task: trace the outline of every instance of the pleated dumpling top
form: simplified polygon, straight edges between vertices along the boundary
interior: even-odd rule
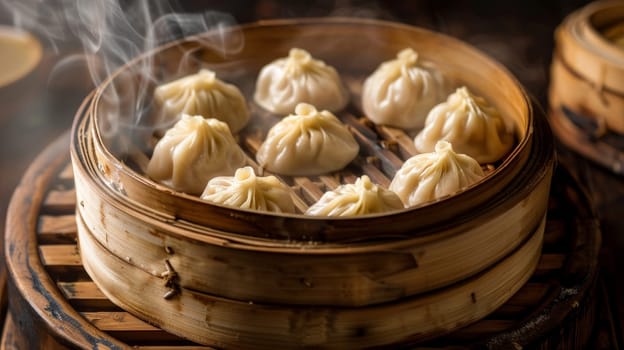
[[[413,129],[422,128],[428,113],[434,106],[443,101],[451,91],[449,79],[431,62],[421,59],[413,49],[407,48],[398,53],[396,59],[382,63],[371,76],[366,79],[363,86],[362,101],[363,108],[367,117],[377,124],[383,124],[406,129]]]
[[[214,118],[227,123],[232,133],[236,133],[247,125],[250,117],[245,98],[236,86],[224,82],[217,78],[215,72],[202,68],[198,73],[183,77],[157,87],[154,92],[154,98],[159,109],[161,123],[169,125],[178,120],[182,114],[193,115],[200,115],[206,118]]]
[[[441,103],[432,110],[427,117],[424,129],[415,137],[414,141],[416,148],[419,152],[432,152],[439,140],[445,140],[451,143],[456,152],[466,154],[477,160],[480,164],[495,163],[510,151],[514,143],[513,127],[508,125],[498,110],[489,104],[485,99],[470,92],[467,87],[460,87],[457,91],[449,96],[446,102]]]
[[[285,115],[294,112],[296,107],[299,103],[308,103],[319,109],[337,112],[345,107],[349,99],[349,94],[338,73],[333,67],[318,59],[313,58],[310,53],[302,49],[294,48],[289,51],[288,57],[278,59],[264,66],[259,74],[253,99],[263,108],[273,113]]]
[[[354,216],[377,213],[381,213],[399,209],[403,209],[403,205],[399,197],[393,192],[373,183],[367,175],[363,175],[353,184],[344,184],[331,191],[325,192],[319,200],[306,211],[306,215],[323,216]]]
[[[451,143],[444,141],[440,141],[436,144],[434,152],[418,154],[408,159],[396,173],[389,188],[399,196],[406,207],[414,206],[456,193],[478,181],[484,176],[484,172],[477,161],[467,155],[454,152]]]
[[[158,141],[148,165],[146,173],[150,178],[169,186],[179,191],[197,195],[201,194],[209,180],[216,176],[231,175],[246,163],[246,156],[233,137],[227,124],[216,119],[206,119],[201,116],[194,116],[182,115],[181,119]]]
[[[247,166],[236,170],[234,176],[221,176],[211,179],[204,190],[201,197],[202,199],[216,203],[244,209],[248,209],[282,213],[295,213],[295,207],[288,186],[281,182],[274,176],[268,176],[262,177],[255,174],[253,168]]]

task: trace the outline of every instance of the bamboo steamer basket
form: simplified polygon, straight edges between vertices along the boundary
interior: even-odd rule
[[[551,79],[549,93],[550,108],[556,113],[561,113],[564,107],[596,124],[598,129],[594,132],[599,136],[608,130],[620,134],[624,134],[624,62],[624,44],[617,45],[616,41],[624,39],[624,4],[620,1],[601,1],[592,3],[568,16],[557,29],[555,35],[556,46],[551,65]]]
[[[95,92],[85,113],[79,113],[74,123],[71,151],[78,205],[77,218],[81,255],[86,270],[106,295],[124,309],[164,329],[199,343],[226,348],[319,346],[334,347],[382,346],[432,338],[482,318],[509,298],[530,277],[539,256],[554,156],[549,129],[542,115],[535,111],[521,86],[502,66],[460,41],[419,28],[378,21],[347,19],[309,19],[264,22],[236,27],[246,40],[240,51],[223,57],[193,38],[168,44],[134,61],[115,74]],[[347,169],[328,176],[281,178],[293,188],[292,194],[301,212],[326,189],[351,181],[359,172],[368,174],[374,181],[386,186],[404,159],[415,153],[410,136],[401,130],[373,125],[362,118],[358,103],[362,80],[380,64],[408,45],[441,66],[445,71],[491,101],[515,127],[517,143],[512,151],[480,182],[456,194],[425,205],[389,213],[352,218],[313,218],[298,214],[273,214],[214,205],[155,183],[142,174],[151,132],[140,128],[128,128],[120,109],[106,99],[107,91],[117,80],[130,89],[141,84],[141,77],[133,75],[131,67],[149,61],[161,79],[192,73],[202,65],[217,70],[222,79],[235,83],[249,98],[256,74],[263,65],[286,54],[291,47],[302,47],[337,68],[350,87],[353,103],[339,114],[361,145],[360,155]],[[276,118],[252,106],[254,122],[237,136],[251,157],[268,126],[263,121]],[[354,61],[353,52],[367,52]]]

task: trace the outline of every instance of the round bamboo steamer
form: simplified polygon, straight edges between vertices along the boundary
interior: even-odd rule
[[[552,165],[552,150],[547,144],[549,137],[542,122],[534,147],[546,150],[532,158],[527,170],[534,171],[533,177],[518,178],[513,188],[492,199],[473,214],[472,220],[456,221],[452,227],[424,236],[391,240],[386,242],[332,243],[281,242],[218,232],[205,233],[205,229],[186,223],[182,225],[166,217],[153,217],[151,212],[136,207],[107,193],[108,188],[97,182],[97,168],[91,168],[91,173],[77,167],[75,179],[79,205],[78,212],[96,237],[113,254],[157,276],[166,270],[166,261],[175,266],[181,286],[241,300],[303,304],[347,305],[354,306],[388,301],[433,289],[454,282],[481,270],[507,254],[528,237],[539,224],[545,212]],[[85,149],[74,152],[74,156],[84,156],[93,150]]]
[[[225,59],[201,45],[202,39],[174,42],[128,64],[97,90],[86,113],[79,113],[74,124],[71,150],[78,204],[77,217],[83,265],[104,293],[122,308],[166,330],[199,343],[224,347],[253,346],[257,347],[315,345],[338,347],[348,344],[385,345],[440,335],[485,316],[512,295],[533,271],[540,248],[554,156],[548,128],[542,116],[536,114],[522,88],[504,68],[476,50],[452,38],[418,28],[376,21],[311,19],[302,21],[275,21],[238,27],[246,39],[244,48]],[[184,67],[186,74],[196,71],[198,62],[219,68],[249,96],[254,76],[263,64],[283,55],[292,46],[304,47],[337,68],[357,96],[358,85],[381,61],[391,58],[401,49],[409,45],[492,102],[516,128],[517,145],[484,180],[457,194],[429,204],[392,213],[354,218],[311,218],[300,214],[284,215],[236,209],[215,205],[164,187],[141,175],[141,163],[149,133],[131,132],[106,96],[112,82],[130,82],[124,86],[137,86],[142,78],[132,75],[132,66],[149,62],[159,68],[159,76],[168,77],[181,67],[167,65],[193,53],[198,58]],[[363,148],[360,158],[376,156],[378,168],[361,160],[356,165],[380,184],[386,182],[411,151],[404,141],[409,137],[400,130],[373,126],[357,118],[358,106],[354,104],[338,116],[348,124]],[[333,177],[285,179],[302,208],[311,197],[323,187],[313,187],[318,180],[331,187],[354,177],[351,173],[340,173]],[[238,136],[251,154],[257,141],[254,133],[244,131]],[[377,147],[383,137],[399,145],[396,150]],[[256,119],[272,118],[254,108]],[[353,52],[370,52],[355,62]],[[110,115],[121,119],[118,125],[110,125]],[[363,327],[359,320],[379,320]],[[353,39],[367,36],[371,41]]]
[[[119,308],[106,297],[85,272],[77,245],[76,209],[77,205],[69,156],[69,132],[45,149],[30,166],[12,198],[8,215],[5,245],[9,278],[9,314],[6,319],[0,348],[15,349],[157,349],[214,349],[190,342],[147,323]],[[609,304],[596,278],[600,237],[599,225],[585,192],[564,166],[559,166],[553,176],[542,252],[538,266],[529,281],[503,305],[485,318],[454,332],[424,343],[395,346],[390,348],[463,349],[485,348],[492,349],[544,349],[563,348],[567,349],[614,348],[606,344],[616,345],[617,335],[604,330],[613,330],[611,315],[606,311]],[[475,293],[474,298],[479,301],[481,296]]]
[[[624,61],[624,47],[615,43],[624,24],[624,4],[620,1],[597,1],[571,14],[560,24],[555,33],[556,45],[551,66],[551,80],[549,90],[549,103],[552,110],[558,112],[564,107],[569,109],[581,116],[588,118],[598,125],[597,134],[603,134],[607,129],[620,134],[624,133]]]

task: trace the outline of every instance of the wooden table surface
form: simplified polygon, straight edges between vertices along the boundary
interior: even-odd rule
[[[538,1],[509,2],[486,0],[437,2],[433,1],[314,1],[305,6],[283,1],[262,0],[254,1],[235,0],[226,2],[212,1],[189,1],[181,3],[186,10],[193,11],[208,8],[230,12],[240,23],[264,18],[337,15],[382,18],[430,28],[459,38],[478,47],[508,67],[535,98],[545,107],[549,65],[553,46],[553,30],[569,12],[583,5],[587,1]],[[0,183],[0,215],[4,217],[11,193],[33,158],[48,144],[71,126],[73,115],[82,99],[92,87],[83,65],[57,65],[68,55],[77,52],[76,41],[63,43],[54,51],[49,41],[42,39],[45,49],[43,60],[29,89],[29,99],[0,100],[0,168],[2,176]],[[564,149],[560,149],[560,160],[572,165],[576,176],[588,189],[602,225],[604,246],[601,263],[603,279],[612,302],[611,311],[624,321],[624,279],[618,277],[617,271],[624,270],[624,200],[624,178],[616,176]],[[10,15],[0,7],[0,23],[11,23]],[[620,335],[624,334],[624,322],[618,322],[616,326]],[[3,114],[4,106],[11,106],[13,111],[10,115]],[[4,232],[4,220],[0,220],[0,232]],[[0,282],[7,277],[2,273]],[[42,37],[43,33],[35,32]]]

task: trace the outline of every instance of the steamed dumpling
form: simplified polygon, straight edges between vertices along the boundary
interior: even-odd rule
[[[270,129],[264,142],[257,151],[256,158],[260,165],[272,172],[285,175],[300,176],[318,175],[342,169],[356,157],[359,151],[359,145],[344,124],[329,111],[318,111],[313,105],[302,103],[295,108],[295,113],[284,118]]]
[[[244,97],[237,87],[217,79],[214,72],[206,69],[201,69],[198,73],[190,75],[157,87],[154,92],[154,98],[160,108],[165,124],[175,122],[182,114],[195,115],[200,115],[206,118],[215,118],[228,124],[231,132],[235,133],[242,129],[248,122],[250,117]]]
[[[235,170],[245,165],[246,157],[243,151],[238,145],[232,135],[227,124],[216,119],[206,119],[201,116],[193,116],[183,115],[179,121],[158,141],[148,165],[146,174],[153,179],[171,187],[176,190],[192,194],[200,194],[210,179],[217,176],[234,174]]]
[[[255,175],[253,168],[246,166],[235,171],[234,177],[228,176],[221,176],[213,178],[209,181],[204,191],[201,196],[201,198],[212,202],[245,209],[249,209],[283,213],[294,213],[295,209],[293,201],[290,195],[289,188],[274,176],[260,177]]]
[[[432,63],[419,60],[418,54],[410,47],[399,52],[396,59],[382,63],[373,74],[366,79],[363,86],[362,99],[363,109],[367,117],[377,124],[384,124],[406,129],[422,128],[428,113],[435,105],[443,101],[450,91],[449,84],[444,76]]]
[[[509,152],[514,142],[513,127],[506,125],[505,121],[497,109],[489,105],[485,99],[471,93],[467,87],[462,87],[448,97],[447,101],[438,105],[429,113],[423,130],[416,136],[414,141],[416,148],[419,152],[430,152],[434,150],[435,145],[438,140],[446,140],[453,144],[453,148],[459,153],[463,153],[472,157],[482,164],[495,162]]]
[[[257,81],[254,99],[261,107],[273,113],[286,115],[293,112],[297,104],[304,102],[311,104],[320,109],[336,112],[344,108],[348,101],[348,92],[335,69],[322,61],[315,59],[305,50],[295,48],[291,49],[287,58],[280,58],[262,68]]]
[[[338,187],[332,191],[325,192],[319,200],[306,211],[305,215],[324,216],[352,216],[386,212],[404,208],[400,198],[393,192],[371,182],[366,174],[356,180],[355,184],[345,184]]]
[[[396,173],[389,187],[394,192],[400,197],[406,207],[413,206],[455,193],[468,186],[480,180],[484,175],[483,171],[478,162],[469,156],[454,152],[450,143],[446,141],[438,141],[435,147],[435,152],[419,154],[408,159]]]

